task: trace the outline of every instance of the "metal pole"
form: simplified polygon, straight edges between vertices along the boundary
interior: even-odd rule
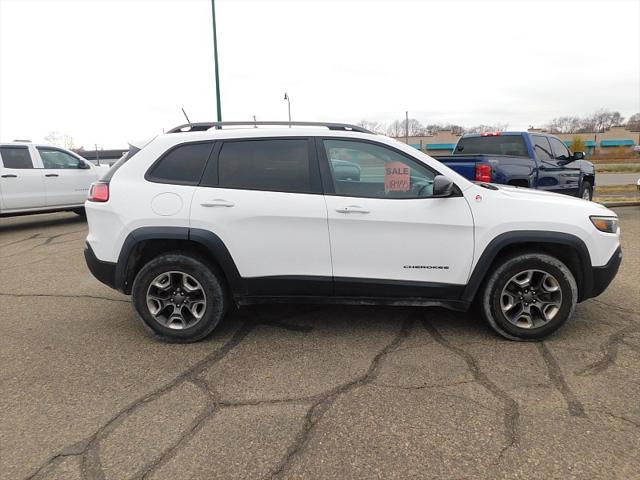
[[[408,128],[408,111],[406,111],[405,114],[405,130],[406,144],[408,144],[409,129]]]
[[[289,124],[291,121],[291,114],[290,103],[290,99],[287,92],[285,92],[284,97],[285,101],[286,99],[288,103],[288,112]],[[291,128],[291,125],[289,125],[289,128]]]
[[[216,24],[215,13],[215,0],[211,0],[212,14],[213,38],[214,53],[215,75],[216,91],[217,113],[217,121],[222,122],[221,107],[220,89],[219,74],[218,60],[217,43]]]

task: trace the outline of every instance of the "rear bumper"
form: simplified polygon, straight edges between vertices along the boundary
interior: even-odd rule
[[[86,243],[84,253],[86,263],[93,276],[101,282],[110,287],[115,289],[115,278],[116,264],[99,260],[95,255],[90,245]]]
[[[620,247],[618,247],[606,265],[598,267],[591,267],[591,286],[590,291],[586,292],[582,299],[584,300],[598,296],[605,291],[616,275],[622,260],[622,252]]]

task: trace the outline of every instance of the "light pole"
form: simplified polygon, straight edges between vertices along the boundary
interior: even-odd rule
[[[215,74],[216,91],[217,111],[217,121],[220,122],[222,121],[221,108],[220,89],[219,74],[218,60],[217,43],[216,24],[215,13],[215,0],[211,0],[212,15],[213,37],[214,54]]]
[[[291,116],[290,101],[290,97],[289,97],[287,92],[285,92],[284,96],[284,100],[287,100],[288,104],[288,112],[289,124],[290,122],[289,128],[291,128]]]

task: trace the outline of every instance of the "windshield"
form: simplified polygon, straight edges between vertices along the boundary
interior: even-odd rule
[[[476,154],[499,155],[504,155],[528,157],[527,149],[522,135],[501,135],[497,136],[464,137],[460,139],[456,147],[455,154]]]

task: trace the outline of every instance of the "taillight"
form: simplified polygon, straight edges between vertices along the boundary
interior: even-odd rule
[[[107,202],[109,199],[109,183],[96,182],[91,185],[88,197],[88,201],[101,202]]]
[[[486,164],[476,164],[475,173],[475,180],[479,182],[491,183],[492,179],[492,170],[490,165]]]

